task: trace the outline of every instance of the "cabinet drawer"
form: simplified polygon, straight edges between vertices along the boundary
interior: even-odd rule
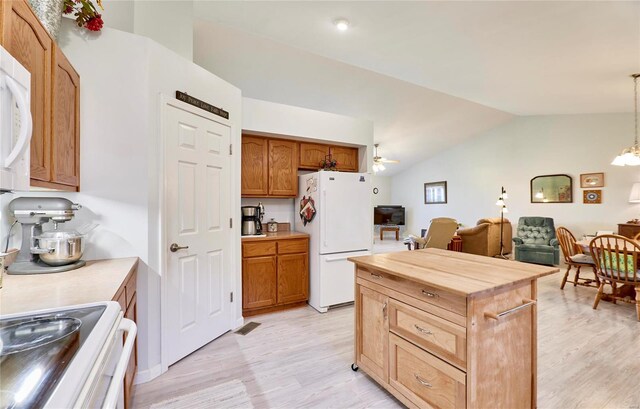
[[[391,331],[444,359],[453,363],[462,369],[466,368],[466,328],[452,323],[436,316],[403,303],[392,299],[389,306],[390,327]]]
[[[127,306],[129,306],[136,292],[137,282],[137,271],[135,271],[125,285],[126,303]]]
[[[361,278],[392,289],[423,301],[453,312],[462,316],[466,316],[466,297],[453,294],[428,286],[405,280],[401,278],[376,271],[369,271],[358,267],[357,275]]]
[[[389,337],[390,385],[405,396],[419,407],[430,407],[446,409],[464,408],[466,404],[466,374],[458,369],[391,333]]]
[[[256,257],[274,255],[276,254],[276,241],[269,241],[265,242],[260,242],[242,243],[242,255],[244,258],[251,257]]]
[[[278,254],[282,254],[303,253],[308,252],[308,239],[291,239],[289,240],[282,240],[278,242]]]

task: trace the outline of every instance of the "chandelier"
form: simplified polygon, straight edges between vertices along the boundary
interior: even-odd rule
[[[614,159],[611,164],[617,166],[636,166],[640,165],[640,148],[638,140],[638,78],[640,77],[640,73],[637,73],[630,76],[634,79],[634,102],[635,124],[635,136],[634,145],[623,150],[621,154]]]

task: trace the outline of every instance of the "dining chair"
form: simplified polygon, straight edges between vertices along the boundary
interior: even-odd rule
[[[573,283],[574,287],[578,285],[589,287],[594,287],[599,288],[600,282],[594,267],[594,260],[590,254],[584,254],[581,247],[577,245],[575,236],[565,227],[558,227],[556,230],[556,236],[559,242],[565,262],[568,266],[561,283],[562,290],[567,282]],[[580,272],[582,267],[589,267],[593,269],[595,279],[585,278],[580,278]],[[569,274],[573,267],[576,267],[576,270],[573,281],[568,280]]]
[[[640,273],[638,270],[638,255],[640,252],[640,247],[637,242],[628,238],[617,235],[602,235],[594,238],[591,242],[589,246],[591,254],[595,263],[596,274],[600,280],[600,283],[593,306],[596,309],[601,298],[602,298],[605,284],[609,283],[612,288],[611,298],[614,304],[618,300],[636,304],[637,319],[640,321]],[[622,297],[618,295],[618,285],[630,287],[635,291],[635,299],[629,296]]]
[[[434,248],[447,249],[447,245],[452,239],[459,225],[455,219],[442,217],[432,219],[428,230],[423,234],[424,236],[420,238],[412,237],[410,236],[409,250],[414,249]]]

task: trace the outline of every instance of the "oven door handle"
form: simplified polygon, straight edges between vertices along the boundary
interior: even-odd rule
[[[119,324],[118,331],[122,331],[126,334],[126,338],[120,358],[117,364],[109,387],[104,401],[103,408],[108,409],[115,408],[118,402],[119,394],[123,381],[124,377],[134,345],[137,332],[137,327],[135,323],[129,319],[123,318]]]

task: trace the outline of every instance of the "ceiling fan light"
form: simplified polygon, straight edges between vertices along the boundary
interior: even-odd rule
[[[626,161],[622,154],[615,157],[615,158],[611,163],[611,165],[618,166],[625,166]]]
[[[379,164],[378,165],[380,171],[383,171],[387,168],[381,163]]]

